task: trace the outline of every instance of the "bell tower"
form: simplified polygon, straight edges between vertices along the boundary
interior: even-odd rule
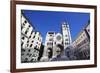
[[[62,25],[62,29],[63,41],[64,49],[65,49],[70,45],[72,41],[70,31],[69,24],[65,22],[63,22]]]

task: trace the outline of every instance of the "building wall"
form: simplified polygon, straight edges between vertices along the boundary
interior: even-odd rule
[[[40,48],[42,43],[42,37],[39,31],[38,33],[35,29],[29,22],[22,13],[21,20],[21,38],[22,36],[21,41],[21,60],[23,63],[26,62],[37,62],[38,61],[39,53]]]
[[[32,29],[34,31],[31,25],[28,21],[29,20],[25,19],[25,18],[22,14],[21,19],[21,33],[23,34],[28,38],[29,38],[32,32]]]
[[[53,55],[53,51],[55,50],[53,50],[55,42],[54,43],[55,32],[47,32],[45,40],[45,41],[44,54],[44,56],[48,56],[48,49],[51,48],[52,49],[52,53]]]
[[[87,33],[88,31],[89,37],[90,35],[90,25],[87,25],[86,28]]]
[[[87,36],[84,30],[80,32],[80,33],[74,42],[76,42],[74,44],[76,48],[78,45],[79,44],[86,39],[87,39]]]
[[[90,40],[89,42],[90,38],[89,37],[90,33],[87,33],[86,29],[87,31],[87,29],[90,30],[89,27],[90,25],[88,23],[87,27],[86,27],[83,29],[81,31],[78,35],[76,39],[74,40],[72,44],[71,44],[73,48],[71,49],[74,49],[79,58],[82,59],[82,56],[84,60],[85,59],[89,58],[90,54]]]
[[[25,48],[28,40],[28,38],[23,35],[21,35],[21,47],[24,48]]]

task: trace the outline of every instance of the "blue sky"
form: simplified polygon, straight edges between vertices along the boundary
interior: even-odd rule
[[[31,24],[31,25],[35,27],[37,31],[41,32],[43,39],[43,43],[45,41],[45,37],[47,32],[50,31],[61,32],[61,23],[64,22],[64,21],[69,23],[71,33],[72,39],[73,41],[75,38],[84,26],[87,24],[88,20],[90,20],[90,13],[76,12],[63,12],[49,11],[44,11],[30,10],[22,10],[24,15],[28,20]]]

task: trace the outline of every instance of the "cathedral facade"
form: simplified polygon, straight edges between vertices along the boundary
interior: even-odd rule
[[[63,46],[63,49],[66,49],[71,44],[72,40],[71,40],[70,28],[69,28],[69,24],[65,22],[64,22],[61,24],[61,32],[53,32],[53,31],[49,31],[49,32],[47,32],[47,34],[46,34],[45,45],[44,46],[46,47],[44,48],[44,55],[43,56],[45,57],[48,56],[48,54],[50,53],[51,54],[51,57],[50,58],[53,58],[57,56],[57,45],[62,45]],[[48,52],[49,52],[49,53]]]

